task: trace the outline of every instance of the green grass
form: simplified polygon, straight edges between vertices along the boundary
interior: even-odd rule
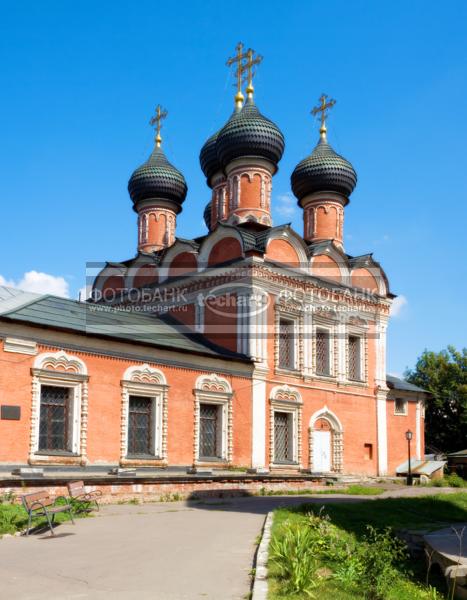
[[[372,486],[351,485],[346,488],[342,489],[333,489],[331,488],[314,492],[320,494],[335,494],[356,495],[369,496],[382,494],[385,490],[384,488]]]
[[[326,505],[324,511],[330,518],[329,526],[336,541],[332,546],[350,548],[350,555],[364,542],[368,524],[380,530],[390,526],[393,530],[404,529],[437,529],[449,523],[467,521],[467,492],[426,497],[392,499],[376,499],[371,502],[354,502],[348,501]],[[355,585],[346,584],[339,580],[335,576],[344,561],[331,553],[319,558],[314,571],[314,585],[308,595],[304,593],[292,594],[277,565],[270,558],[269,567],[269,600],[304,600],[311,597],[322,600],[361,599],[365,597],[361,589],[355,589]],[[445,592],[443,579],[432,579],[429,586],[438,586],[438,590],[425,586],[426,567],[423,558],[418,561],[413,559],[401,561],[397,568],[396,575],[389,591],[384,594],[385,600],[433,600],[442,598]],[[317,504],[304,504],[297,507],[283,508],[275,511],[272,533],[272,540],[282,540],[288,527],[307,528],[309,521],[309,514],[318,510]],[[324,567],[324,576],[318,577]]]
[[[258,494],[259,496],[284,496],[307,495],[333,495],[337,494],[350,495],[357,495],[370,496],[382,494],[385,490],[384,488],[372,486],[355,485],[351,485],[347,487],[335,487],[331,486],[325,489],[319,490],[311,488],[310,489],[292,490],[268,490],[262,487]]]
[[[23,531],[27,528],[28,520],[28,514],[22,505],[15,503],[13,499],[9,499],[0,503],[0,536],[6,534],[13,534],[19,531]],[[61,523],[70,520],[68,513],[57,513],[55,516],[55,523]],[[32,519],[32,527],[46,525],[47,521],[44,517]],[[82,512],[78,513],[73,513],[73,518],[80,518],[88,516],[90,515],[86,512]]]

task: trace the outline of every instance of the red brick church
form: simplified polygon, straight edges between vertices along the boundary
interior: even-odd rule
[[[367,474],[372,476],[391,474],[407,457],[406,430],[413,431],[412,456],[422,458],[424,453],[424,392],[386,373],[386,334],[393,295],[384,271],[371,255],[349,256],[343,242],[344,217],[358,177],[350,162],[335,152],[327,138],[326,115],[334,102],[323,96],[314,112],[322,116],[317,144],[291,173],[291,188],[303,213],[303,231],[294,231],[289,224],[273,225],[271,212],[273,178],[284,151],[284,135],[274,122],[263,116],[254,100],[253,67],[259,58],[239,47],[234,62],[239,82],[233,113],[202,147],[199,160],[212,196],[203,213],[208,231],[193,240],[177,237],[176,222],[188,194],[185,178],[164,154],[160,132],[164,112],[159,108],[153,121],[158,128],[152,156],[130,176],[128,189],[137,218],[137,255],[129,260],[106,263],[94,281],[91,299],[87,303],[0,287],[0,468],[4,470],[26,465],[89,470],[110,468],[226,470],[243,467],[257,473]],[[243,74],[247,74],[246,100],[242,92]]]

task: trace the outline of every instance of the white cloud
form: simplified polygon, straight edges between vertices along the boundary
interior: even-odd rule
[[[69,285],[65,278],[60,276],[56,276],[49,274],[33,270],[25,273],[19,281],[7,280],[4,277],[0,275],[0,284],[17,288],[27,291],[44,294],[49,294],[66,297],[69,297]]]
[[[291,193],[286,193],[277,197],[277,202],[274,208],[276,212],[280,215],[284,217],[292,217],[295,215],[297,208],[296,204],[296,200]]]
[[[403,295],[398,295],[393,301],[391,308],[391,316],[393,317],[399,317],[403,309],[408,303],[408,302],[407,298]]]
[[[0,277],[0,285],[5,286],[11,287],[15,287],[15,283],[11,280],[6,280],[1,274]]]
[[[87,300],[90,296],[91,290],[91,286],[89,286],[85,285],[78,290],[78,299],[79,297],[81,301],[83,301]]]

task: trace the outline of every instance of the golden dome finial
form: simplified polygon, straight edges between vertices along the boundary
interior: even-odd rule
[[[253,78],[255,74],[254,66],[260,64],[264,58],[260,55],[255,55],[255,51],[250,48],[247,52],[247,58],[246,67],[248,74],[248,82],[246,90],[247,94],[247,98],[252,99],[254,91],[253,82]]]
[[[244,46],[242,42],[239,42],[236,47],[237,54],[227,60],[226,65],[230,67],[236,63],[236,67],[234,72],[237,79],[236,83],[237,91],[235,98],[235,106],[237,111],[241,109],[243,104],[244,98],[242,91],[242,80],[243,74],[247,67],[244,62],[247,57],[247,53],[243,52],[243,48]]]
[[[320,129],[320,135],[321,139],[326,140],[327,129],[326,124],[327,111],[335,105],[336,101],[337,100],[331,99],[328,101],[328,96],[323,93],[319,99],[320,103],[317,107],[314,107],[311,111],[311,115],[315,116],[320,113],[321,124]]]
[[[160,134],[162,126],[162,122],[168,115],[168,111],[162,108],[161,105],[157,105],[156,110],[156,115],[151,118],[149,123],[152,126],[156,125],[156,132],[155,141],[158,148],[161,146],[162,140],[161,134]]]

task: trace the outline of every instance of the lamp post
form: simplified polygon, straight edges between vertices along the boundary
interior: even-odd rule
[[[412,485],[412,481],[411,460],[411,449],[410,445],[413,435],[412,431],[411,430],[407,430],[405,434],[406,440],[407,438],[408,448],[408,468],[407,485]]]

